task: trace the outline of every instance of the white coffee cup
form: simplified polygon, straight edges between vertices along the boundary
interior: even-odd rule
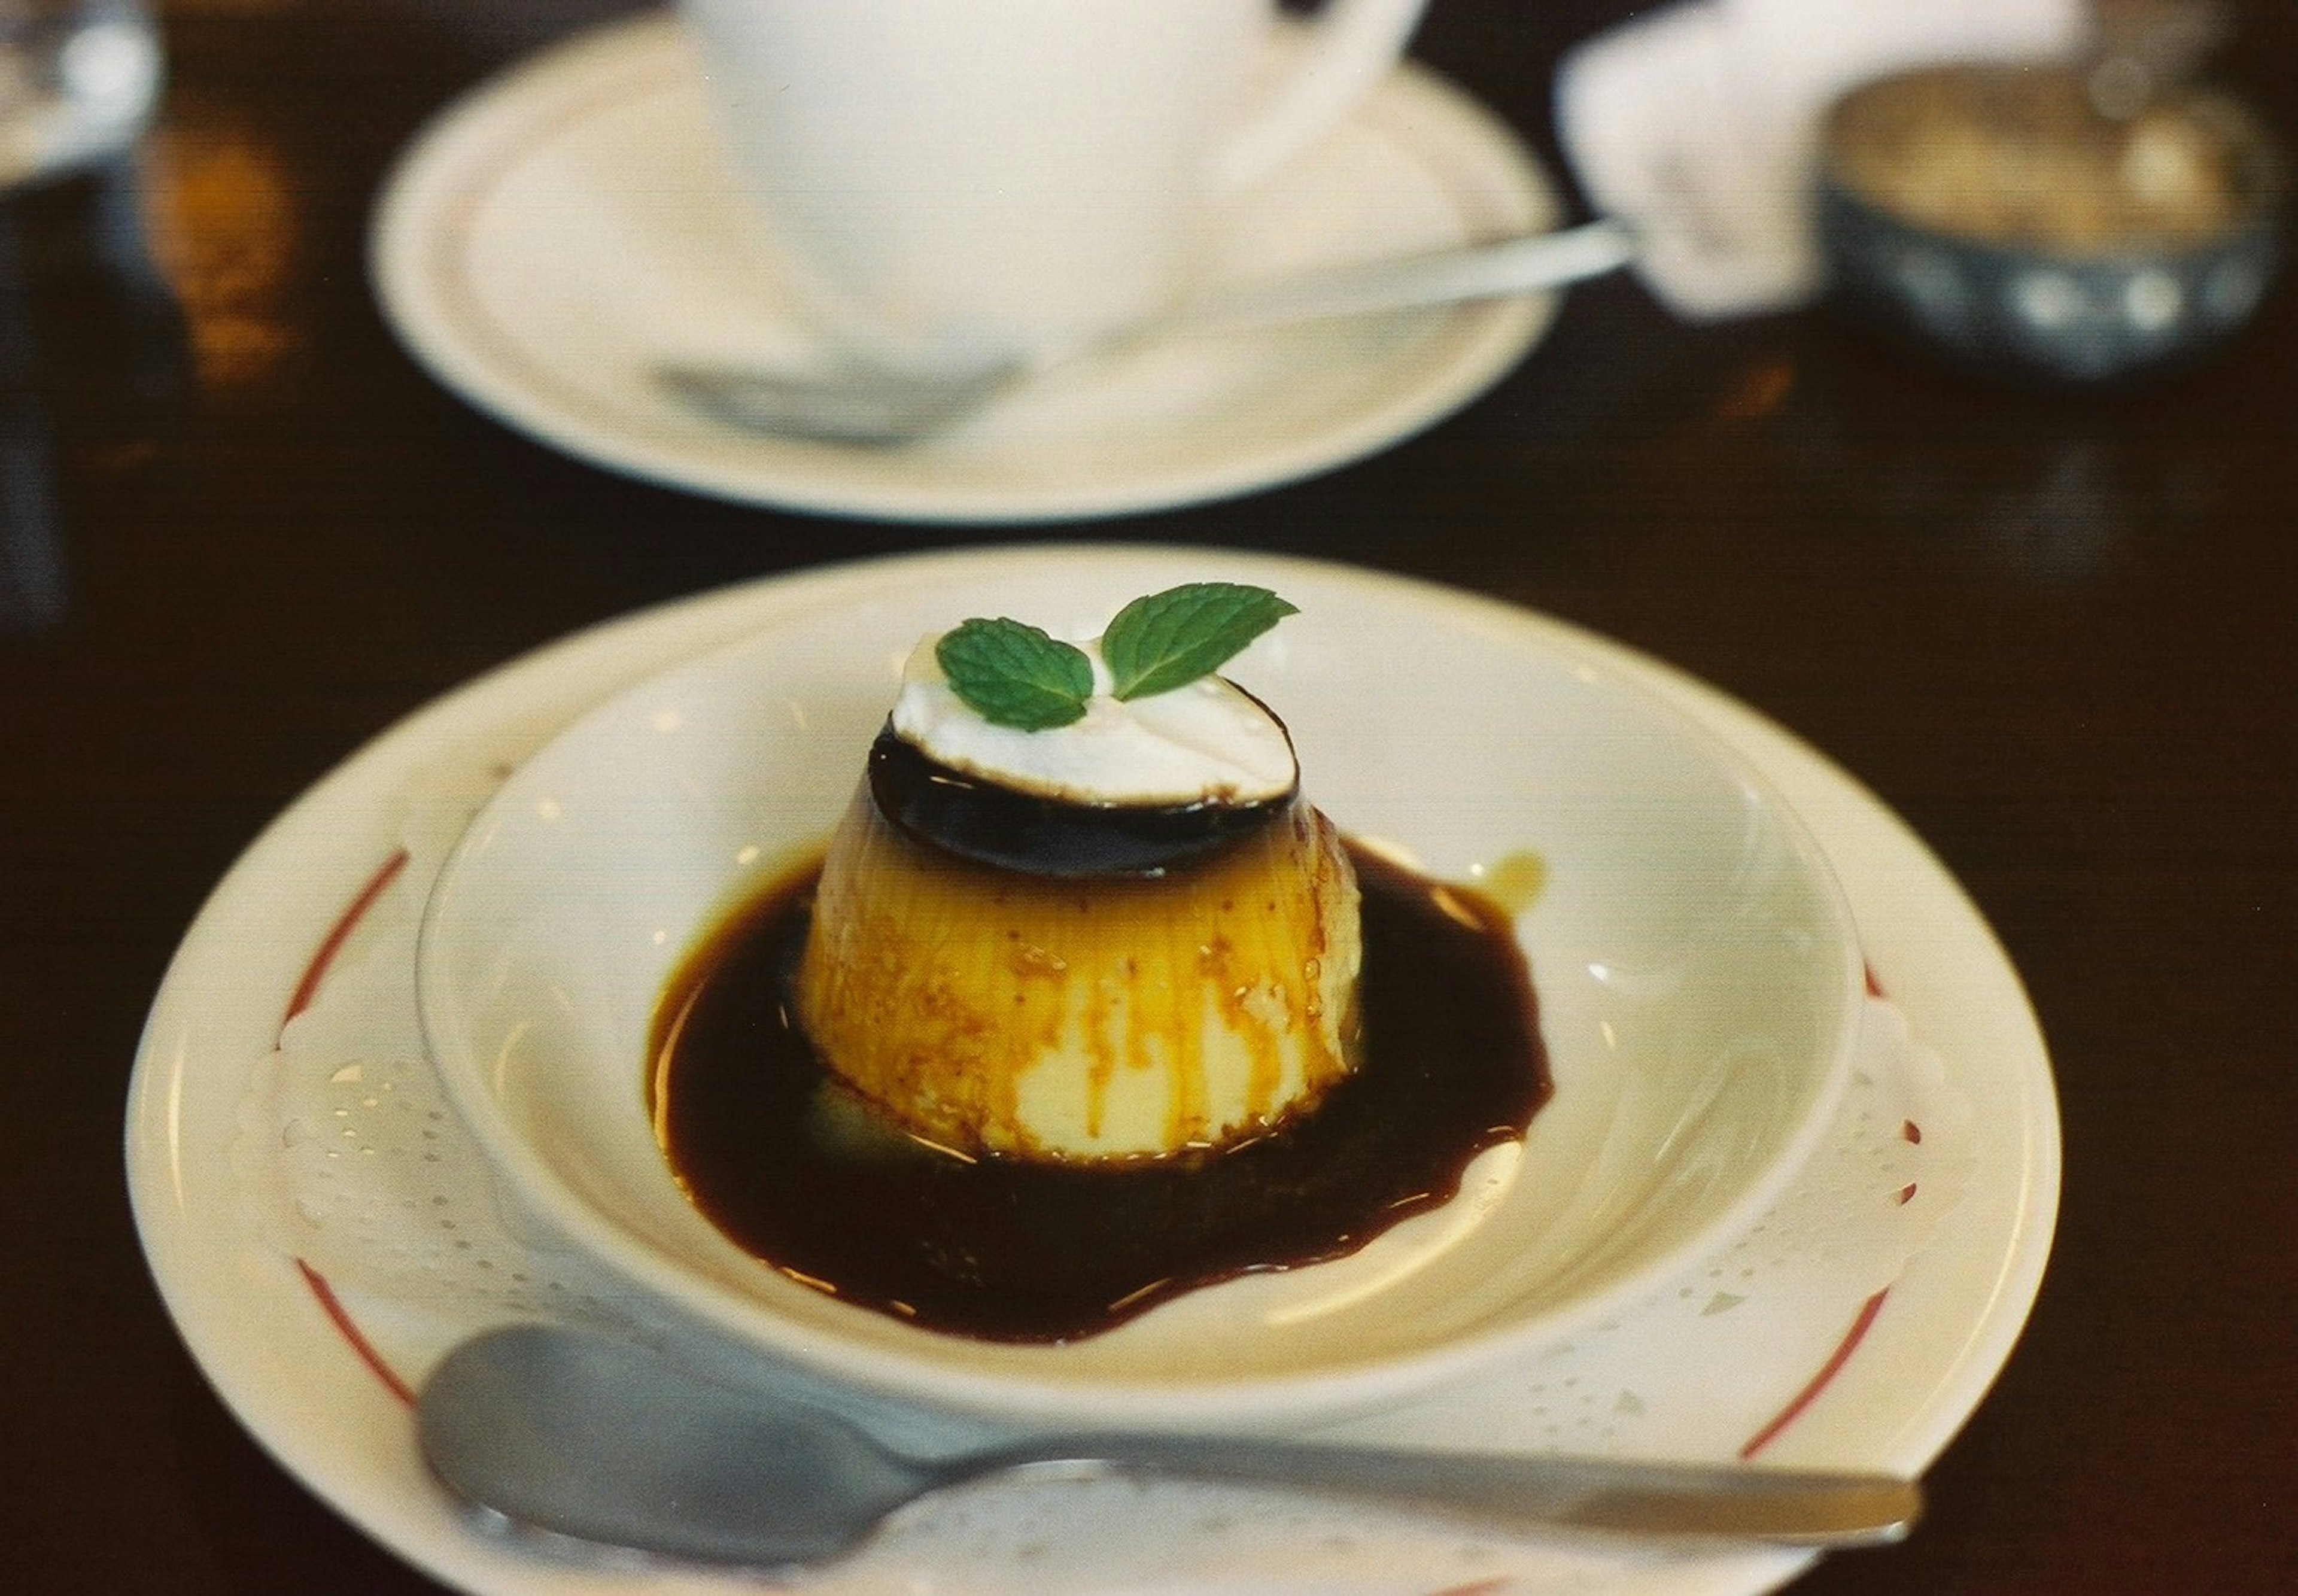
[[[1285,22],[1272,0],[680,0],[700,51],[717,125],[762,220],[782,285],[831,344],[884,363],[927,367],[1017,352],[1148,316],[1184,292],[1218,208],[1248,193],[1345,117],[1393,68],[1426,0],[1329,0],[1310,26]]]

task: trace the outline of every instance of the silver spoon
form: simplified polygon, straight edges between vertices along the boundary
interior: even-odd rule
[[[1569,230],[1327,270],[1218,294],[1140,325],[946,372],[898,368],[850,356],[816,369],[787,371],[689,361],[664,361],[650,372],[654,382],[683,404],[743,430],[806,440],[880,448],[912,442],[949,427],[1022,382],[1061,366],[1184,335],[1239,331],[1329,317],[1533,293],[1600,275],[1624,264],[1635,253],[1635,236],[1621,223],[1602,219]]]
[[[1922,1505],[1919,1484],[1887,1476],[1611,1462],[1551,1456],[1484,1456],[1224,1437],[1078,1436],[937,1461],[903,1456],[823,1410],[764,1404],[758,1396],[707,1382],[636,1344],[591,1333],[530,1324],[488,1333],[452,1351],[426,1383],[418,1405],[419,1440],[436,1473],[458,1494],[519,1525],[589,1542],[697,1561],[766,1567],[817,1562],[851,1551],[895,1509],[938,1490],[1010,1472],[1151,1476],[1206,1483],[1266,1486],[1418,1512],[1491,1529],[1561,1528],[1604,1534],[1839,1547],[1894,1542],[1907,1534]]]

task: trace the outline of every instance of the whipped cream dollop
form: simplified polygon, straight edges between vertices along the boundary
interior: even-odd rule
[[[1289,736],[1281,723],[1258,700],[1219,675],[1207,675],[1167,692],[1122,702],[1110,696],[1111,677],[1096,641],[1079,644],[1091,662],[1095,689],[1082,718],[1062,727],[1029,731],[992,724],[951,688],[935,654],[938,635],[923,640],[908,657],[890,723],[897,735],[943,766],[1022,792],[1079,805],[1169,806],[1202,803],[1260,804],[1284,798],[1297,786],[1299,766]]]

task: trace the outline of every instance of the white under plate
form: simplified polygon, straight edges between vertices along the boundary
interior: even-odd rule
[[[136,1063],[126,1129],[130,1192],[148,1261],[183,1336],[224,1401],[282,1464],[378,1541],[458,1588],[484,1596],[664,1596],[763,1584],[493,1538],[453,1509],[415,1454],[407,1391],[452,1340],[508,1317],[625,1315],[578,1266],[495,1215],[424,1060],[413,1006],[413,929],[432,873],[466,818],[517,764],[590,707],[669,666],[827,613],[941,596],[956,614],[988,609],[1021,572],[1141,592],[1207,578],[1269,584],[1339,626],[1411,617],[1444,634],[1525,638],[1666,696],[1732,745],[1774,783],[1812,827],[1845,886],[1876,987],[1851,1092],[1823,1147],[1777,1210],[1701,1267],[1614,1321],[1331,1432],[1371,1440],[1510,1450],[1568,1450],[1922,1471],[1971,1413],[2007,1357],[2038,1286],[2056,1211],[2060,1143],[2048,1061],[2014,972],[1956,884],[1897,819],[1836,768],[1750,710],[1655,662],[1553,621],[1459,593],[1327,564],[1194,550],[1050,547],[920,556],[832,567],[688,600],[578,635],[449,695],[363,749],[288,810],[227,875],[189,932],[158,997]],[[1807,1559],[1783,1551],[1709,1557],[1478,1540],[1423,1523],[1318,1511],[1238,1493],[1066,1482],[980,1492],[911,1517],[857,1559],[805,1582],[832,1596],[1039,1588],[1423,1596],[1459,1589],[1748,1595],[1791,1579]]]
[[[647,376],[665,355],[788,363],[806,336],[765,263],[757,227],[707,128],[697,61],[670,21],[650,16],[581,37],[514,69],[451,106],[416,141],[385,186],[371,237],[371,266],[384,311],[408,346],[442,383],[499,419],[579,458],[633,475],[745,502],[854,517],[950,523],[1045,521],[1121,514],[1219,499],[1312,475],[1376,451],[1450,415],[1512,369],[1553,319],[1554,294],[1338,319],[1304,327],[1170,343],[1055,372],[930,442],[885,451],[758,437],[688,410]],[[1325,143],[1223,219],[1211,273],[1236,282],[1545,229],[1559,219],[1555,190],[1509,128],[1427,71],[1406,66]]]

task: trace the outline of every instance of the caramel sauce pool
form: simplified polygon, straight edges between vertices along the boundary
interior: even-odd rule
[[[649,1109],[673,1170],[698,1208],[736,1243],[789,1278],[938,1331],[1005,1343],[1061,1343],[1095,1335],[1187,1290],[1254,1271],[1289,1268],[1349,1254],[1401,1220],[1446,1202],[1477,1153],[1520,1136],[1551,1089],[1532,987],[1503,911],[1473,891],[1430,881],[1352,845],[1362,894],[1364,1058],[1313,1107],[1259,1139],[1203,1154],[1068,1163],[958,1154],[909,1138],[839,1086],[790,1018],[787,992],[806,939],[816,865],[796,872],[745,905],[684,963],[657,1013]]]

